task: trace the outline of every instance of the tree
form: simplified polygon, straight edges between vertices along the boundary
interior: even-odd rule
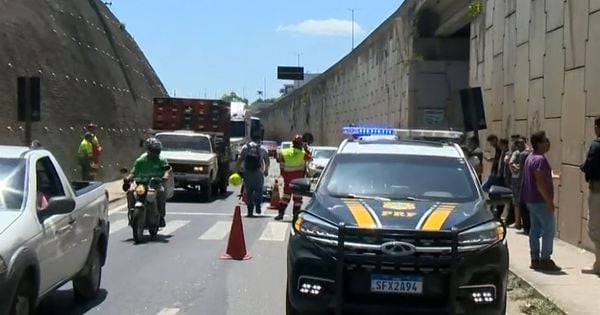
[[[237,95],[235,92],[232,91],[228,94],[223,95],[221,99],[224,101],[231,102],[242,102],[246,104],[247,105],[249,104],[249,100],[245,98],[243,98]]]

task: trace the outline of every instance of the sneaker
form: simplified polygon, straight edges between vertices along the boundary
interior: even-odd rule
[[[261,207],[257,207],[256,212],[259,216],[262,212],[262,211]]]
[[[246,216],[249,218],[251,218],[255,216],[251,213],[248,213]]]
[[[541,261],[537,260],[533,259],[532,261],[531,259],[531,263],[529,268],[535,270],[537,270],[539,268],[540,262]]]
[[[283,214],[280,214],[274,218],[274,220],[279,221],[283,220]]]
[[[544,271],[556,272],[562,270],[562,268],[556,265],[554,261],[551,259],[547,259],[549,260],[541,260],[540,262],[537,270]]]

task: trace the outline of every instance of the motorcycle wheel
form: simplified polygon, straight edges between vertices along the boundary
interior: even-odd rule
[[[134,244],[138,244],[142,241],[144,228],[144,216],[143,209],[139,208],[136,208],[133,213],[132,216],[132,223],[131,225],[133,234]]]

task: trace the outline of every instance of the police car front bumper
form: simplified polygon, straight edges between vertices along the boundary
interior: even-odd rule
[[[374,264],[368,264],[369,259],[361,261],[342,260],[342,268],[338,269],[340,260],[336,258],[336,247],[324,246],[295,233],[289,238],[288,255],[288,297],[290,305],[300,313],[317,314],[341,308],[343,314],[358,312],[362,314],[378,314],[390,312],[413,314],[462,314],[477,315],[504,314],[506,299],[506,287],[508,272],[508,250],[505,242],[500,242],[481,251],[457,253],[455,261],[443,272],[435,268],[429,268],[425,265],[395,265],[393,269],[385,268],[388,262],[384,260]],[[371,293],[371,275],[417,276],[423,277],[422,294]],[[487,293],[493,293],[494,300],[490,302],[480,302]],[[338,283],[340,276],[342,281]]]

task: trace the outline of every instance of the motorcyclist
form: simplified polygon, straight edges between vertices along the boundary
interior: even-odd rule
[[[126,187],[128,204],[129,208],[133,205],[134,201],[133,191],[129,191],[129,185],[134,180],[142,180],[147,181],[152,177],[161,177],[163,180],[163,186],[156,188],[157,194],[156,204],[160,217],[160,222],[159,227],[163,227],[167,224],[165,223],[166,205],[166,195],[164,182],[169,179],[170,173],[169,165],[166,159],[160,156],[162,149],[162,144],[157,138],[148,138],[144,143],[145,152],[134,162],[134,165],[129,175],[124,180],[124,190]]]

